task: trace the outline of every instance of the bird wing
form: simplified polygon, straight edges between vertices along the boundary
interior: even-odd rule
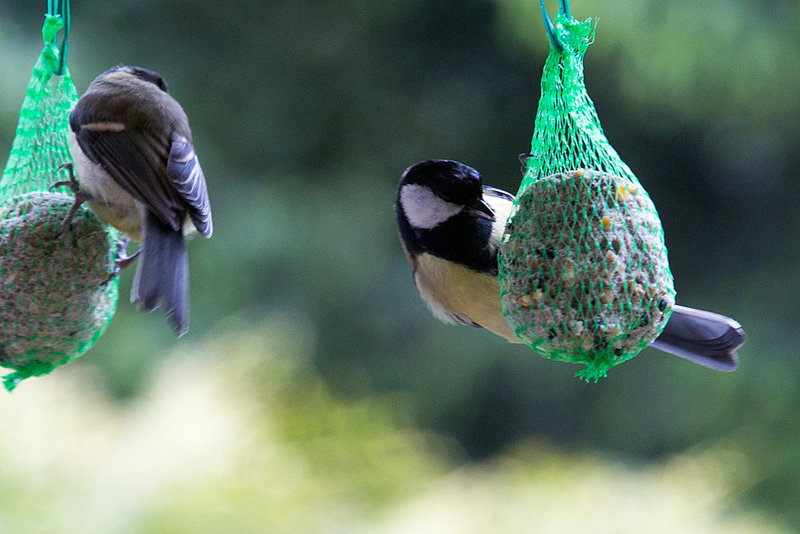
[[[192,144],[185,136],[173,132],[172,141],[167,164],[167,175],[172,185],[184,201],[188,204],[190,216],[194,225],[198,231],[207,238],[211,237],[213,230],[213,225],[205,178]]]
[[[444,312],[451,320],[456,322],[456,323],[468,326],[479,328],[483,328],[482,326],[469,319],[468,317],[457,314],[448,310],[444,310]]]
[[[181,228],[180,212],[181,211],[179,192],[167,177],[167,164],[171,150],[172,140],[142,131],[134,131],[117,122],[94,122],[83,113],[83,109],[79,106],[73,110],[70,119],[70,126],[80,147],[89,159],[103,168],[117,184],[152,211],[165,223],[177,231]]]
[[[485,185],[483,187],[483,194],[491,196],[512,202],[515,200],[515,196],[512,194],[500,189]]]

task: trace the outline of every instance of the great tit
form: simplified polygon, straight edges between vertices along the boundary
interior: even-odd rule
[[[402,175],[396,197],[395,208],[400,237],[418,292],[436,317],[444,321],[484,328],[513,343],[522,343],[503,316],[498,275],[497,253],[514,200],[514,195],[482,184],[479,172],[468,166],[452,160],[427,160],[409,167]],[[716,370],[733,371],[738,365],[737,349],[745,342],[745,334],[739,323],[722,315],[676,305],[668,322],[661,334],[650,346]]]
[[[85,200],[100,219],[112,225],[131,239],[142,242],[130,300],[148,311],[163,306],[170,324],[179,336],[188,330],[188,257],[183,237],[196,230],[208,239],[212,234],[212,219],[205,178],[194,150],[188,119],[180,104],[168,94],[167,84],[159,74],[147,69],[131,66],[117,66],[103,73],[94,80],[72,110],[69,121],[69,143],[75,174],[66,183],[77,195],[68,219]]]

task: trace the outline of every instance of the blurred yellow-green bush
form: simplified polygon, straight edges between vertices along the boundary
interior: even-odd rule
[[[71,366],[45,379],[31,381],[0,404],[0,418],[7,423],[0,430],[0,532],[118,533],[407,532],[465,533],[572,532],[640,532],[644,524],[650,532],[784,533],[775,521],[738,503],[738,497],[757,481],[758,471],[745,456],[724,443],[707,445],[647,466],[630,465],[602,454],[561,451],[545,442],[523,442],[485,463],[458,466],[459,451],[450,439],[412,428],[408,416],[408,401],[393,394],[347,402],[332,393],[305,360],[313,344],[281,317],[254,326],[235,321],[206,341],[188,343],[157,366],[157,378],[138,398],[122,404],[111,399],[96,368]]]

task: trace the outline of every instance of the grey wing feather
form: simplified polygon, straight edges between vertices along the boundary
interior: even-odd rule
[[[489,186],[483,185],[483,193],[512,202],[516,199],[514,195],[503,190]]]
[[[167,175],[172,185],[189,207],[190,216],[194,225],[201,234],[208,238],[212,236],[213,226],[209,200],[204,175],[191,142],[185,137],[177,133],[172,133],[172,143],[167,164]]]
[[[468,317],[451,312],[447,310],[447,314],[456,322],[463,325],[479,328],[483,328],[482,326],[469,319]]]
[[[651,345],[652,347],[689,360],[704,366],[721,371],[734,371],[738,364],[738,356],[736,350],[745,342],[746,336],[740,324],[733,319],[714,313],[676,305],[668,322],[661,334]]]

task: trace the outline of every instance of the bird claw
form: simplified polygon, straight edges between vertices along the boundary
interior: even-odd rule
[[[80,190],[79,184],[74,175],[72,163],[67,162],[57,167],[56,172],[65,168],[69,174],[69,180],[59,181],[54,183],[49,186],[48,190],[52,192],[55,188],[62,187],[68,187],[73,193],[75,200],[71,206],[66,218],[62,222],[56,238],[61,237],[72,222],[77,211],[84,202],[94,200],[92,196]]]
[[[141,251],[141,248],[131,255],[127,255],[127,247],[129,240],[126,236],[117,240],[117,250],[114,270],[101,282],[104,284],[112,281],[120,275],[122,269],[128,268],[138,257]]]
[[[74,167],[72,163],[66,162],[61,165],[56,169],[56,173],[64,169],[68,170],[69,176],[69,180],[59,181],[52,184],[48,189],[51,193],[55,188],[60,187],[68,187],[74,194],[80,191],[78,183],[74,175],[73,171]]]
[[[519,154],[518,158],[520,162],[521,166],[520,170],[523,176],[524,176],[527,170],[527,166],[529,159],[533,158],[532,157],[532,154],[528,153],[521,153],[523,154]]]

